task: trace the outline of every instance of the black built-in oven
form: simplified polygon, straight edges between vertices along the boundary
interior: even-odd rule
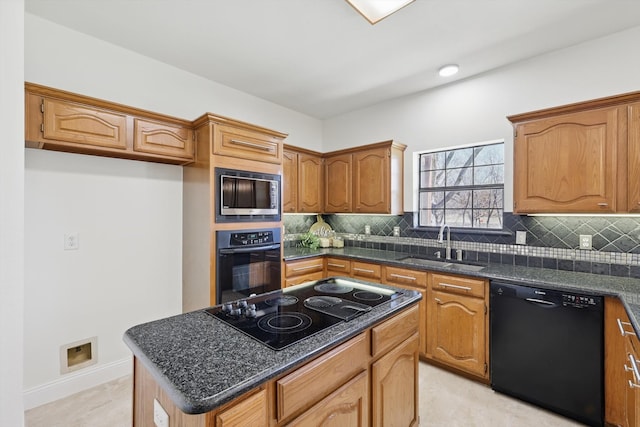
[[[255,230],[216,231],[216,303],[219,304],[247,297],[253,294],[259,294],[281,289],[281,232],[279,228]]]

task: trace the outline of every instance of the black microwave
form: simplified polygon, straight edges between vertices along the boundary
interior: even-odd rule
[[[216,222],[278,221],[281,219],[281,207],[280,203],[281,185],[281,175],[260,173],[220,168],[215,168],[216,196]]]

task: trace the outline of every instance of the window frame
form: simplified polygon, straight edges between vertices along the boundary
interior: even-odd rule
[[[454,228],[471,233],[480,232],[494,233],[504,231],[505,187],[505,139],[494,140],[458,146],[426,150],[415,153],[415,159],[414,188],[416,212],[414,220],[414,228],[426,230],[437,229],[443,224],[447,224]],[[450,162],[454,157],[454,152],[461,152],[465,150],[491,146],[501,146],[501,162],[476,164],[477,154],[471,154],[468,159],[472,161],[470,165],[449,165],[447,159],[451,152]],[[460,210],[462,215],[470,215],[471,226],[458,223],[446,223],[447,211],[446,202],[462,192],[468,192],[467,206],[462,208],[449,208],[449,212]],[[422,222],[427,222],[426,215],[433,215],[434,209],[421,207],[424,193],[442,193],[442,218],[437,225],[421,225]],[[475,184],[476,174],[481,168],[488,166],[501,166],[501,183]],[[501,206],[496,206],[476,207],[474,199],[476,192],[483,190],[497,190],[501,193],[493,196],[501,198]],[[475,223],[478,212],[496,209],[499,214],[497,218],[498,224],[494,227],[484,226],[478,227]],[[447,182],[447,171],[464,169],[471,178],[471,183],[452,185]],[[423,156],[442,152],[442,166],[423,170]],[[423,186],[423,173],[432,173],[434,178],[440,173],[441,186]],[[463,174],[458,174],[457,179],[461,178]],[[452,196],[447,195],[454,192]]]

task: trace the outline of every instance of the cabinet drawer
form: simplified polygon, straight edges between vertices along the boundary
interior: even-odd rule
[[[419,306],[415,305],[414,307],[410,308],[379,325],[373,328],[371,337],[372,345],[372,356],[375,357],[385,353],[405,340],[415,333],[419,332]]]
[[[213,144],[213,155],[221,155],[278,164],[282,164],[282,144],[280,139],[260,133],[228,126],[220,125]]]
[[[244,399],[216,415],[216,427],[238,427],[250,425],[253,427],[268,427],[268,415],[267,394],[265,390],[260,391]]]
[[[283,287],[288,287],[293,286],[307,282],[320,280],[325,278],[324,271],[319,271],[307,274],[299,275],[289,278],[285,279],[285,286]]]
[[[317,272],[323,272],[324,266],[323,258],[317,257],[315,258],[307,259],[303,260],[286,262],[285,265],[285,274],[286,278],[290,278],[295,276]]]
[[[349,276],[351,272],[351,261],[349,260],[338,258],[331,258],[329,257],[325,259],[326,271],[333,273],[329,275],[342,274],[346,276]]]
[[[354,277],[357,277],[377,280],[378,282],[381,278],[381,266],[377,264],[373,264],[355,261],[352,261],[352,273]]]
[[[353,339],[286,376],[276,382],[277,417],[280,421],[294,414],[303,408],[320,400],[344,384],[350,379],[368,367],[369,360],[368,355],[367,334],[361,334]]]
[[[431,283],[432,289],[452,293],[475,296],[482,298],[485,296],[486,282],[485,280],[465,277],[455,276],[436,274],[432,274],[432,281]]]
[[[383,283],[402,285],[408,285],[416,287],[426,288],[427,284],[427,272],[423,271],[410,270],[402,268],[393,267],[389,266],[385,266],[383,273]]]
[[[182,126],[135,118],[134,121],[134,142],[133,147],[135,151],[168,156],[172,156],[193,159],[194,155],[193,135],[192,130]]]

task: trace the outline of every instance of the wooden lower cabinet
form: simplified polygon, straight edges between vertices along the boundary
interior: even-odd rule
[[[419,336],[417,333],[374,363],[372,367],[372,426],[384,427],[389,426],[415,426],[419,424],[418,392],[418,357]]]
[[[325,260],[325,277],[340,276],[350,276],[351,272],[352,264],[350,260],[340,258],[326,257]]]
[[[483,380],[488,380],[488,313],[485,292],[486,284],[484,280],[438,274],[432,274],[430,284],[427,291],[427,358],[454,368],[458,369]]]
[[[382,267],[380,264],[376,264],[358,261],[352,261],[352,277],[366,281],[379,282],[381,281],[381,274]]]
[[[335,427],[353,426],[354,427],[365,427],[369,426],[369,380],[366,370],[361,373],[331,394],[319,402],[310,409],[287,425],[288,426],[312,426]]]
[[[285,279],[284,283],[284,287],[292,286],[311,281],[319,280],[324,278],[324,261],[323,257],[315,257],[300,260],[284,262]]]
[[[268,416],[268,410],[267,391],[261,390],[256,393],[246,398],[217,414],[215,418],[215,427],[241,427],[245,426],[260,427],[266,427],[269,425]]]
[[[640,369],[640,341],[633,330],[625,309],[621,301],[613,297],[607,297],[605,301],[605,421],[611,425],[625,427],[640,427],[640,378],[636,378],[632,366],[632,358],[636,365]]]

